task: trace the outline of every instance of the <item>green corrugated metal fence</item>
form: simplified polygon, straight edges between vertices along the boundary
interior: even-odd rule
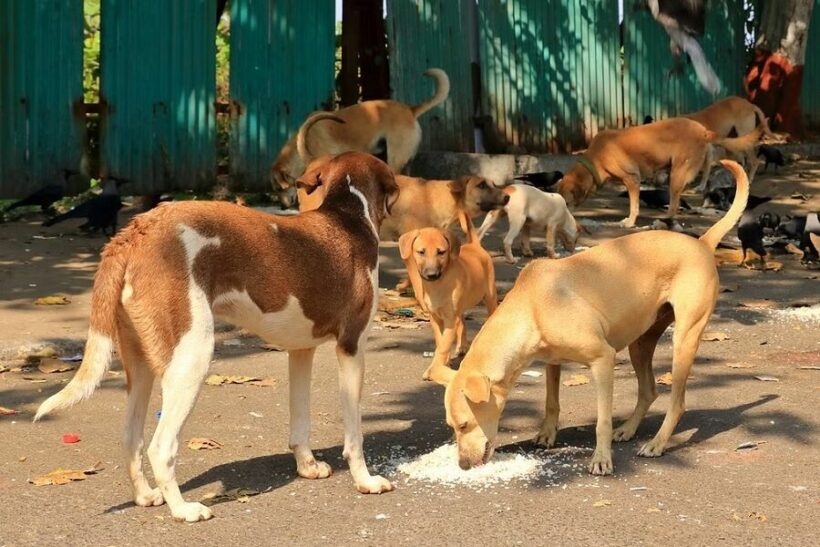
[[[473,131],[472,127],[473,99],[466,14],[461,0],[387,0],[387,27],[390,49],[390,73],[393,98],[411,104],[417,104],[430,97],[434,91],[433,81],[421,75],[428,68],[435,67],[443,69],[449,76],[451,87],[449,97],[443,104],[421,116],[419,120],[423,133],[420,150],[446,150],[468,152],[472,150]]]
[[[231,145],[231,175],[233,188],[270,190],[269,169],[282,146],[311,111],[333,107],[335,43],[334,0],[315,0],[307,2],[298,0],[231,0],[231,55],[230,92],[232,100]]]
[[[801,97],[801,105],[806,125],[815,130],[820,129],[820,0],[816,0],[812,13],[804,69],[804,76]]]
[[[103,0],[101,8],[101,100],[102,106],[101,141],[101,172],[129,179],[128,192],[153,193],[174,189],[209,189],[215,181],[215,0],[197,0],[146,3],[140,0]]]
[[[499,134],[510,144],[529,150],[556,152],[581,147],[600,129],[617,127],[622,116],[622,100],[618,27],[618,4],[610,0],[488,0],[479,2],[482,88],[486,110],[496,122]]]
[[[658,23],[654,21],[647,10],[634,10],[629,1],[625,2],[624,23],[624,66],[625,110],[627,125],[641,123],[645,115],[651,115],[657,119],[664,118],[698,110],[713,102],[713,98],[699,85],[693,68],[687,62],[681,75],[668,75],[673,62],[669,46],[669,38]],[[743,76],[746,66],[744,23],[745,19],[744,0],[710,0],[705,33],[699,40],[706,56],[722,83],[721,97],[731,95],[743,94]]]
[[[85,125],[82,108],[83,96],[82,79],[83,31],[82,0],[1,0],[0,5],[0,196],[13,197],[24,195],[41,186],[61,182],[61,169],[79,169],[85,134]]]

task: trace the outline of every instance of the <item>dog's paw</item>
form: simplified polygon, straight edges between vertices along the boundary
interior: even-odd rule
[[[535,438],[534,441],[537,445],[546,447],[547,448],[551,448],[555,445],[557,437],[558,428],[543,428]]]
[[[611,475],[613,471],[613,466],[610,452],[604,453],[598,449],[596,449],[591,459],[589,467],[589,472],[593,475]]]
[[[327,463],[313,459],[302,464],[297,461],[297,472],[300,477],[308,479],[322,479],[330,477],[332,474],[332,469]]]
[[[135,504],[141,507],[145,507],[158,506],[164,504],[164,498],[159,488],[155,488],[145,493],[139,494],[135,496]]]
[[[374,475],[361,482],[356,482],[356,487],[359,492],[363,494],[380,494],[394,490],[394,485],[388,480],[378,475]]]
[[[191,522],[196,522],[202,520],[207,520],[213,517],[212,511],[207,507],[197,502],[186,502],[176,507],[171,510],[173,518],[178,521]]]
[[[620,221],[619,225],[624,228],[634,228],[635,226],[635,220],[628,218],[624,218],[624,219]]]
[[[534,255],[533,251],[530,249],[522,249],[522,255],[526,257],[533,257]]]
[[[613,441],[619,442],[623,442],[631,440],[634,436],[636,432],[636,429],[631,427],[626,427],[626,423],[613,431]]]
[[[505,256],[505,262],[507,262],[509,264],[515,264],[519,261],[519,257]]]
[[[663,454],[664,450],[664,445],[657,442],[653,438],[653,440],[646,443],[638,450],[638,456],[645,457],[659,457]]]

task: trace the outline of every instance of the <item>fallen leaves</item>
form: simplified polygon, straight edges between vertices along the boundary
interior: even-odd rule
[[[96,474],[104,469],[100,461],[93,466],[85,470],[70,470],[59,468],[45,475],[27,481],[36,486],[55,485],[63,485],[73,481],[81,481],[86,479],[88,475]]]
[[[769,382],[777,382],[781,381],[777,378],[772,376],[761,375],[759,376],[754,376],[754,378],[760,381]]]
[[[603,499],[597,501],[593,503],[593,507],[603,507],[610,506],[612,505],[612,501],[607,499]]]
[[[667,372],[656,378],[656,384],[671,386],[672,384],[672,376],[671,372]]]
[[[71,371],[75,369],[75,366],[70,363],[65,362],[59,359],[49,358],[42,358],[37,368],[40,372],[48,374],[51,373],[59,373]]]
[[[717,331],[712,331],[708,332],[704,332],[700,340],[707,341],[723,341],[731,339],[726,333]]]
[[[61,295],[49,295],[35,299],[34,304],[37,305],[66,305],[72,302],[68,297]]]
[[[0,406],[0,415],[12,415],[19,414],[18,410],[8,408]]]
[[[803,370],[820,370],[820,366],[814,365],[806,365],[804,366],[799,366],[796,368]]]
[[[561,383],[565,386],[571,387],[589,384],[590,380],[586,375],[582,374],[574,374],[569,378]]]
[[[773,301],[768,299],[749,299],[745,300],[742,300],[737,303],[737,307],[743,307],[751,309],[775,309],[779,306]]]
[[[719,292],[723,293],[726,292],[735,292],[739,289],[739,285],[738,283],[734,283],[732,284],[720,285]]]
[[[746,369],[751,368],[755,365],[748,363],[727,363],[727,367],[731,368],[740,369]]]
[[[732,512],[732,520],[736,521],[749,520],[755,520],[761,522],[766,522],[768,519],[766,515],[760,512],[754,511],[746,514],[745,519],[736,512]]]
[[[257,377],[236,375],[237,376],[226,376],[214,374],[207,377],[205,381],[206,385],[217,386],[227,384],[247,384],[259,387],[270,387],[275,386],[278,382],[278,380],[271,378],[261,378]]]
[[[189,449],[196,450],[214,450],[223,448],[224,445],[218,441],[208,438],[193,438],[188,441],[187,445]]]
[[[79,435],[72,433],[67,433],[62,435],[61,440],[62,444],[74,444],[80,442],[80,438]]]
[[[763,441],[747,441],[740,444],[735,448],[735,451],[739,451],[756,450],[760,445],[768,443],[765,440]]]
[[[243,488],[239,487],[220,493],[206,493],[200,500],[201,503],[207,506],[216,505],[214,504],[232,501],[237,501],[241,503],[247,503],[250,497],[261,494],[256,490],[248,488]]]

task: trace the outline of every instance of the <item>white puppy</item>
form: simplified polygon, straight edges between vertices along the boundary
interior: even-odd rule
[[[486,217],[479,230],[479,240],[505,213],[509,218],[509,230],[504,239],[504,251],[507,262],[514,263],[517,259],[512,256],[512,244],[516,236],[521,233],[522,255],[533,256],[530,246],[530,235],[532,230],[546,230],[547,257],[555,258],[555,240],[557,234],[567,251],[573,251],[581,229],[571,214],[563,197],[556,193],[546,193],[532,186],[523,184],[513,184],[504,188],[503,192],[509,196],[503,208],[492,211]]]

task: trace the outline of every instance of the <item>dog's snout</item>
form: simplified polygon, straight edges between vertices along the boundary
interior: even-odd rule
[[[424,270],[422,273],[422,277],[426,280],[431,281],[435,281],[441,277],[441,271],[437,269],[435,270]]]
[[[467,470],[471,469],[472,465],[468,458],[459,457],[459,467],[463,470]]]

